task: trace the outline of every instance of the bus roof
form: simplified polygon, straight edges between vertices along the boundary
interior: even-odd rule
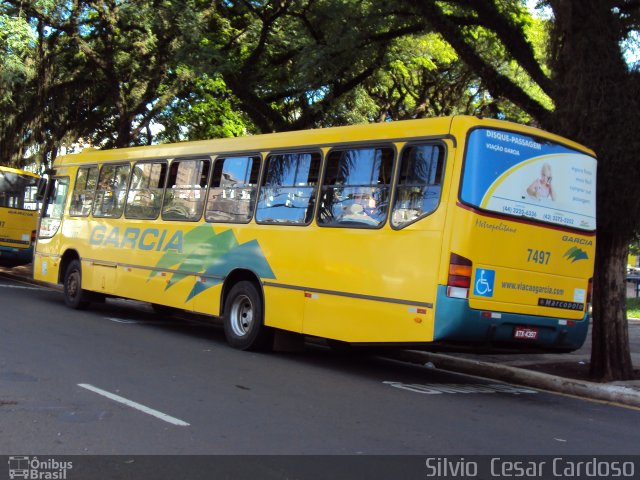
[[[66,165],[115,161],[122,161],[180,157],[197,155],[216,154],[225,155],[237,153],[255,153],[290,147],[311,147],[334,146],[341,143],[352,144],[360,141],[393,140],[404,141],[412,139],[434,137],[444,137],[450,135],[454,129],[454,122],[459,128],[486,127],[507,129],[550,139],[595,156],[593,152],[576,143],[564,138],[539,129],[505,121],[468,116],[450,116],[424,119],[408,120],[323,128],[207,140],[192,141],[104,150],[89,148],[80,153],[61,156],[55,159],[54,168]]]
[[[0,171],[3,171],[12,173],[22,175],[30,176],[36,178],[40,178],[40,175],[39,175],[35,173],[23,170],[5,166],[0,166]]]

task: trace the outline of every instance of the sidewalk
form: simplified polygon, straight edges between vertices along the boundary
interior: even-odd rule
[[[575,352],[562,354],[546,353],[525,354],[521,353],[497,354],[457,353],[436,353],[413,350],[407,350],[384,354],[388,357],[450,371],[468,374],[587,398],[640,407],[640,319],[629,319],[629,335],[632,360],[636,375],[636,380],[607,383],[597,383],[589,381],[589,367],[591,351],[591,330],[583,347]],[[36,283],[32,278],[32,265],[9,268],[0,267],[0,274],[24,281]]]

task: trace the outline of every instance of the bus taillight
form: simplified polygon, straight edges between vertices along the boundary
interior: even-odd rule
[[[466,258],[453,253],[451,253],[450,258],[447,288],[447,296],[458,298],[468,298],[469,289],[471,280],[472,268],[472,262]]]
[[[590,278],[588,282],[587,297],[586,301],[588,305],[592,303],[593,283],[593,278]]]
[[[36,232],[34,229],[31,234],[31,245],[34,245],[36,241]]]

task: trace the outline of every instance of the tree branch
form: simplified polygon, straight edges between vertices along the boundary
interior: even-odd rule
[[[496,98],[500,97],[507,98],[534,117],[542,124],[546,123],[548,116],[550,112],[541,104],[532,98],[516,84],[507,77],[501,74],[477,54],[474,48],[468,44],[454,22],[447,17],[434,2],[419,2],[418,7],[425,16],[426,20],[433,26],[456,51],[462,60],[484,80],[490,93]]]
[[[510,55],[520,64],[547,95],[551,96],[553,91],[551,80],[543,71],[535,57],[534,51],[532,46],[522,33],[521,27],[508,20],[508,16],[499,12],[494,2],[486,0],[476,0],[471,3],[478,13],[482,25],[496,33],[507,49]]]

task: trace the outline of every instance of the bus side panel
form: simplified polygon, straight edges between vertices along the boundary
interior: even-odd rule
[[[200,293],[194,297],[193,308],[195,312],[207,315],[218,316],[222,316],[223,313],[220,309],[223,283],[220,281]],[[154,300],[147,300],[153,303],[157,303],[162,304],[166,303],[166,298],[162,295]],[[203,278],[196,276],[196,284],[205,282]]]
[[[307,269],[315,273],[307,285],[308,291],[305,300],[304,333],[351,342],[427,342],[432,340],[433,305],[435,301],[438,267],[442,244],[442,232],[439,226],[444,220],[443,208],[438,212],[402,230],[393,231],[388,226],[381,230],[368,230],[319,228],[312,239],[312,250],[316,253],[307,260]]]
[[[189,310],[191,308],[190,304],[181,304],[180,297],[176,297],[177,291],[171,288],[172,275],[162,272],[154,276],[150,276],[151,270],[148,268],[140,268],[135,266],[125,265],[119,265],[117,269],[117,289],[114,294],[125,297],[156,304],[170,306],[177,308]],[[185,283],[184,290],[189,289],[196,282],[192,275],[191,278],[181,280]],[[190,293],[183,290],[181,293],[185,298]]]
[[[371,300],[357,299],[342,296],[320,293],[309,294],[306,300],[306,306],[304,318],[304,329],[306,334],[327,338],[356,343],[429,342],[433,340],[433,309],[419,309],[425,313],[418,313],[418,308],[408,306]]]
[[[312,255],[308,239],[310,226],[264,225],[247,224],[234,226],[233,231],[240,246],[255,244],[253,258],[238,257],[230,267],[247,270],[259,277],[263,286],[264,300],[264,321],[267,326],[300,333],[303,327],[304,296],[302,289],[304,285],[308,285],[314,277],[315,272],[305,266]]]
[[[106,231],[106,240],[101,240],[105,236],[94,234],[89,242],[93,245],[89,254],[104,260],[117,263],[116,275],[113,291],[108,293],[127,298],[170,306],[192,312],[194,305],[194,292],[197,279],[196,272],[184,267],[185,262],[189,256],[190,247],[184,239],[187,230],[182,224],[168,223],[161,230],[137,221],[125,220],[112,223],[116,227]],[[116,236],[114,228],[119,229]],[[113,243],[108,239],[117,239]],[[188,228],[194,228],[191,223]]]
[[[39,253],[46,250],[43,246],[44,241],[40,240],[38,242],[38,249],[41,251],[34,253],[33,270],[34,279],[47,283],[54,284],[58,284],[60,261],[60,257],[49,255],[45,253]]]
[[[91,261],[82,261],[83,284],[83,288],[105,294],[111,294],[115,293],[116,287],[116,265],[106,265]]]
[[[265,325],[293,332],[301,333],[305,299],[304,292],[300,290],[295,290],[275,287],[264,285],[264,292],[265,303],[264,320]]]
[[[153,276],[150,275],[150,270],[126,266],[118,266],[116,288],[113,293],[118,296],[156,304],[169,306],[188,311],[193,311],[195,304],[193,292],[198,279],[197,275],[183,275],[171,273],[160,272]]]
[[[181,275],[179,272],[186,257],[185,252],[184,231],[176,222],[160,227],[137,221],[122,219],[109,220],[65,217],[61,228],[64,235],[56,235],[52,240],[40,240],[38,250],[42,252],[47,251],[58,251],[63,253],[70,250],[76,250],[82,261],[83,288],[101,293],[167,305],[191,311],[193,304],[191,299],[196,279],[194,275]],[[65,243],[56,249],[56,239],[64,238]]]

